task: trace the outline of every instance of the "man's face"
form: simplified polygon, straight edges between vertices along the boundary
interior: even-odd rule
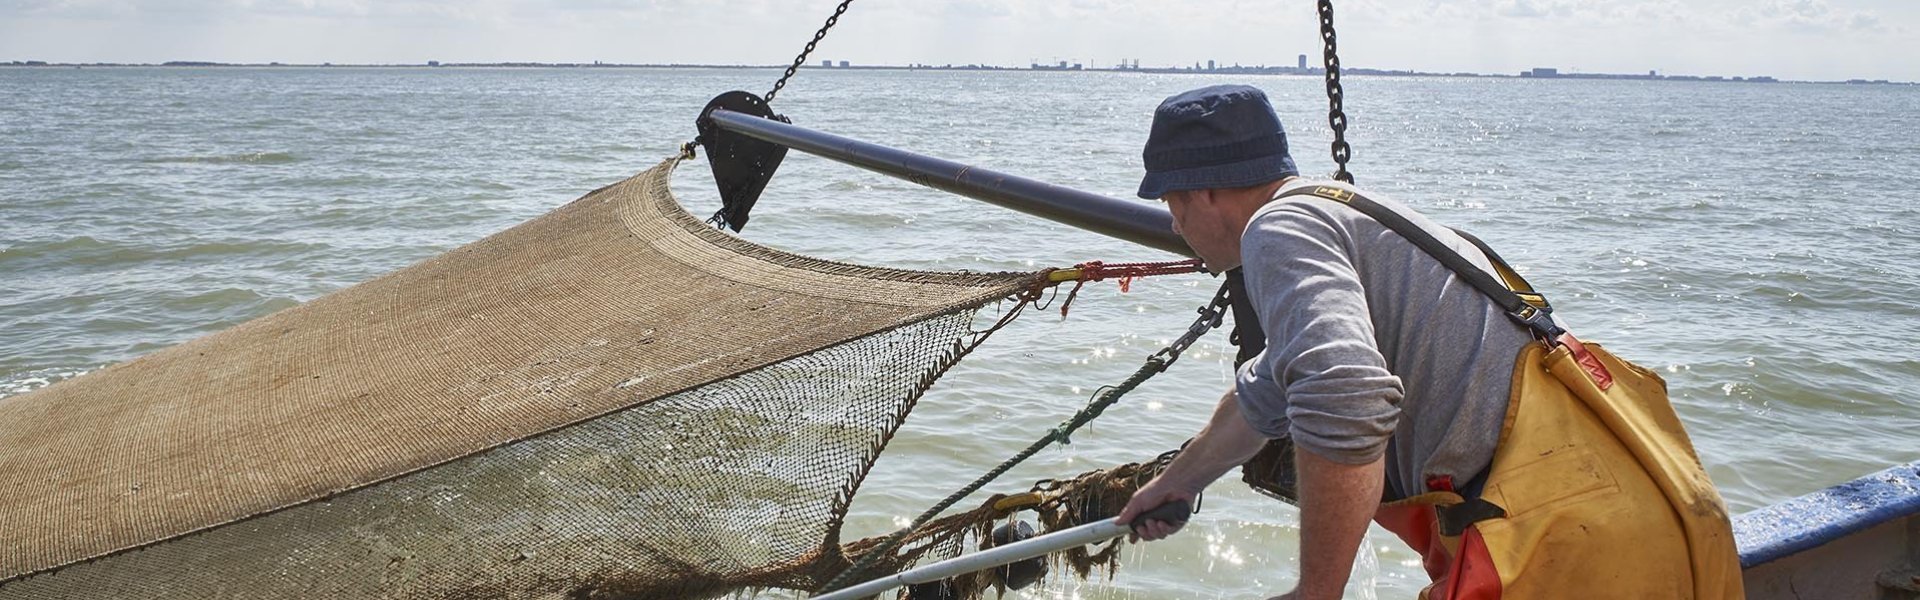
[[[1222,272],[1241,266],[1240,237],[1242,233],[1226,211],[1227,205],[1209,190],[1170,191],[1160,198],[1166,203],[1173,217],[1173,228],[1206,263],[1209,269],[1215,272]]]

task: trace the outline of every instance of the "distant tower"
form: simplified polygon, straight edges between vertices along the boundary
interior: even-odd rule
[[[1216,69],[1215,61],[1210,59],[1207,62],[1206,70],[1211,71]]]
[[[1300,54],[1297,59],[1298,69],[1304,71],[1308,68],[1307,63],[1308,58],[1306,54]]]
[[[821,60],[821,66],[827,68],[831,68],[833,65],[831,60]]]
[[[844,68],[850,67],[850,62],[845,60],[839,61],[839,67]]]

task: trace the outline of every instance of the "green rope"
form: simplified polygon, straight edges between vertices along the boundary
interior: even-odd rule
[[[1198,310],[1200,316],[1179,339],[1149,357],[1141,367],[1120,384],[1102,388],[1087,405],[1024,449],[924,512],[909,525],[891,534],[882,544],[865,554],[851,567],[841,572],[818,590],[817,594],[837,590],[853,582],[847,580],[866,570],[882,557],[891,554],[914,532],[943,512],[1044,448],[1057,442],[1063,445],[1070,444],[1069,436],[1078,429],[1098,417],[1123,396],[1154,376],[1167,370],[1190,345],[1204,334],[1219,326],[1229,305],[1227,287],[1223,285],[1212,301]]]

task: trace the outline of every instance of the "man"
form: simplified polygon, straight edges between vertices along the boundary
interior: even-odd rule
[[[1242,267],[1248,293],[1268,340],[1265,351],[1242,365],[1234,387],[1220,400],[1209,422],[1160,476],[1140,489],[1119,517],[1122,523],[1169,501],[1192,501],[1208,484],[1249,459],[1271,439],[1289,438],[1295,446],[1302,554],[1298,587],[1285,597],[1313,600],[1341,597],[1361,540],[1376,519],[1423,553],[1435,584],[1421,596],[1440,599],[1515,597],[1697,597],[1696,590],[1720,590],[1731,572],[1731,597],[1738,597],[1738,563],[1730,563],[1731,536],[1711,559],[1690,560],[1685,532],[1725,533],[1724,510],[1696,529],[1688,516],[1656,510],[1668,497],[1620,443],[1564,390],[1549,400],[1523,399],[1536,409],[1510,412],[1510,399],[1540,386],[1515,383],[1548,349],[1532,331],[1413,242],[1339,199],[1356,191],[1339,183],[1303,181],[1288,153],[1284,130],[1262,91],[1246,86],[1213,86],[1169,97],[1155,112],[1139,196],[1166,201],[1177,231],[1215,273]],[[1463,237],[1388,199],[1374,199],[1482,270],[1495,273],[1493,261]],[[1160,539],[1179,525],[1149,520],[1134,525],[1143,539]],[[1641,564],[1620,563],[1624,539],[1637,544]],[[1681,433],[1679,442],[1654,447],[1692,457]],[[1708,483],[1705,501],[1688,495],[1708,510],[1719,505]],[[1539,588],[1548,580],[1602,588]],[[1517,454],[1537,451],[1554,462],[1532,463]]]

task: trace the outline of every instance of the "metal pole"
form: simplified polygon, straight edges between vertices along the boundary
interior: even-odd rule
[[[924,566],[813,597],[813,600],[853,600],[870,597],[890,589],[931,582],[992,568],[1072,548],[1105,541],[1129,533],[1129,526],[1115,524],[1112,518],[1038,537]]]
[[[811,600],[853,600],[869,597],[894,588],[931,582],[996,567],[1110,539],[1128,534],[1132,526],[1119,524],[1114,517],[927,565],[816,596]],[[1136,524],[1152,520],[1177,525],[1186,524],[1192,513],[1192,505],[1183,499],[1167,503],[1138,515],[1134,520]]]
[[[719,108],[709,115],[713,123],[729,131],[930,187],[983,201],[1160,250],[1191,257],[1196,255],[1171,228],[1172,218],[1165,209],[1142,202],[1127,201],[830,134],[772,120]]]

